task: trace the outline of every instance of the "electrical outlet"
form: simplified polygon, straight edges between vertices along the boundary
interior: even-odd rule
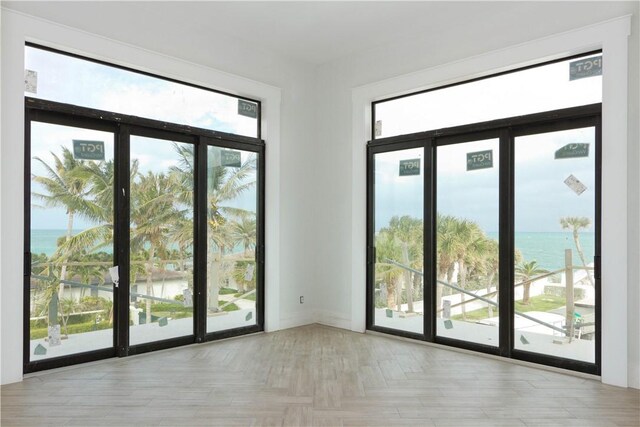
[[[300,304],[303,304],[304,302],[304,296],[300,296]]]

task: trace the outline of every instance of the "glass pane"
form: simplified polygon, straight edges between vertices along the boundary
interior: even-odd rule
[[[585,128],[519,137],[515,139],[515,245],[517,249],[515,271],[515,349],[595,363],[595,281],[593,275],[593,259],[595,252],[595,128]]]
[[[257,137],[259,106],[253,102],[244,102],[235,97],[135,72],[33,47],[25,47],[25,69],[37,72],[37,89],[36,93],[25,91],[25,96],[33,97],[90,108],[109,111],[252,137]]]
[[[493,346],[498,346],[498,316],[499,225],[499,139],[492,139],[437,147],[437,154],[437,294],[436,298],[437,310],[436,333],[441,336]]]
[[[112,133],[37,122],[31,122],[31,235],[30,250],[32,254],[29,319],[31,348],[29,358],[33,361],[111,347],[113,346],[113,285],[107,271],[113,264],[113,167],[114,137]]]
[[[423,261],[423,218],[424,170],[427,166],[424,161],[423,148],[405,150],[376,154],[374,166],[375,173],[374,180],[375,197],[374,216],[375,250],[374,325],[422,334],[424,310]]]
[[[256,307],[258,266],[256,262],[257,228],[257,176],[258,154],[251,152],[210,146],[208,150],[207,249],[207,332],[212,332],[254,325],[256,324]]]
[[[130,345],[184,336],[193,334],[193,229],[194,146],[190,144],[131,135],[130,238]]]
[[[594,54],[506,74],[379,103],[375,104],[375,121],[381,121],[381,134],[376,138],[392,136],[486,121],[601,102],[602,98],[602,75],[596,75],[571,80],[570,71],[571,63],[591,58],[596,58],[594,62],[602,61],[602,55]]]

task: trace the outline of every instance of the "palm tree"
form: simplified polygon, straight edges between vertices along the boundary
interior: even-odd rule
[[[381,230],[389,233],[395,241],[400,249],[401,255],[400,261],[403,265],[415,268],[417,265],[421,267],[422,251],[423,246],[422,242],[423,238],[423,221],[419,219],[408,216],[395,216],[390,219],[389,226]],[[413,301],[413,282],[411,279],[411,271],[404,269],[403,274],[403,278],[404,286],[407,292],[407,312],[414,312]],[[397,287],[396,291],[400,290]]]
[[[38,157],[33,157],[46,169],[46,176],[33,176],[32,180],[44,187],[46,193],[31,192],[32,196],[41,201],[45,207],[64,208],[67,212],[67,229],[65,235],[65,241],[69,241],[73,235],[73,223],[77,213],[85,213],[85,199],[89,186],[87,180],[79,171],[83,164],[82,161],[77,161],[67,147],[62,146],[62,157],[58,157],[55,153],[51,152],[53,159],[53,166],[49,166],[45,161]],[[61,302],[64,292],[64,281],[67,275],[67,260],[72,253],[68,251],[61,251],[59,247],[54,256],[61,265],[58,298]]]
[[[256,220],[254,215],[244,215],[238,220],[234,220],[230,225],[230,236],[233,246],[241,245],[243,249],[243,253],[246,260],[235,262],[234,271],[233,275],[239,292],[244,292],[245,286],[247,282],[244,278],[244,273],[240,277],[239,268],[245,271],[249,268],[255,268],[254,262],[250,258],[251,252],[255,247],[257,239],[257,233]],[[251,263],[253,267],[248,267],[247,263]]]
[[[499,245],[498,241],[488,238],[483,232],[474,242],[471,246],[472,251],[470,252],[471,256],[467,265],[471,266],[469,270],[469,276],[473,276],[476,287],[473,289],[477,289],[481,286],[485,288],[487,295],[490,299],[491,289],[498,272],[499,266]],[[493,317],[493,305],[487,302],[488,317]]]
[[[62,156],[58,157],[55,153],[51,152],[53,159],[53,167],[38,157],[33,158],[45,168],[47,176],[33,176],[32,180],[41,185],[47,193],[32,192],[32,196],[41,201],[45,207],[61,207],[66,209],[67,217],[67,228],[64,238],[66,243],[73,237],[73,227],[76,214],[90,214],[87,204],[86,199],[90,186],[84,174],[80,173],[84,163],[75,159],[72,152],[66,147],[62,146]],[[64,281],[67,275],[67,261],[73,252],[65,250],[59,246],[54,257],[61,266],[58,295],[59,301],[63,301],[64,289]]]
[[[437,276],[439,281],[447,283],[451,283],[453,278],[455,263],[455,250],[457,243],[455,232],[455,224],[458,220],[453,216],[437,214],[436,230],[437,236]],[[438,314],[442,308],[443,285],[439,284],[436,289],[437,294],[436,298],[437,310]]]
[[[560,219],[560,223],[563,229],[570,229],[572,232],[575,245],[582,263],[586,269],[587,265],[582,247],[581,246],[579,238],[579,231],[582,229],[586,229],[590,226],[591,222],[589,218],[585,217],[564,217]],[[591,285],[595,287],[595,283],[591,274],[589,270],[585,270],[588,279]]]
[[[523,291],[523,295],[522,304],[528,305],[530,301],[530,288],[531,284],[536,277],[542,274],[548,273],[548,271],[538,266],[537,262],[534,260],[529,262],[523,261],[516,265],[515,270],[515,274],[522,282],[524,290]]]
[[[474,245],[483,234],[481,230],[476,223],[466,220],[459,220],[454,223],[453,231],[455,238],[453,249],[458,266],[458,286],[463,289],[466,289],[467,269],[467,261],[470,261],[476,255],[476,251]],[[466,320],[465,294],[461,292],[461,307],[463,319]]]
[[[399,310],[399,307],[396,307],[396,303],[400,304],[400,301],[396,301],[395,296],[399,278],[404,271],[396,265],[387,262],[388,259],[395,260],[401,258],[401,250],[396,241],[388,230],[382,229],[377,235],[375,239],[376,257],[375,272],[376,278],[376,282],[382,282],[386,289],[386,297],[387,295],[386,307]]]
[[[208,207],[207,218],[208,226],[207,230],[208,242],[207,248],[208,256],[207,274],[208,294],[208,309],[214,311],[218,311],[218,298],[222,280],[222,259],[226,250],[234,246],[231,228],[233,218],[248,217],[255,213],[239,208],[229,206],[229,202],[233,201],[241,194],[249,190],[255,186],[256,156],[250,155],[239,168],[226,167],[221,165],[221,149],[217,147],[209,147],[209,161],[207,203]]]
[[[170,176],[160,173],[154,173],[150,171],[145,174],[140,174],[131,184],[131,220],[132,224],[131,233],[131,252],[146,250],[147,254],[146,273],[146,295],[151,296],[153,292],[153,273],[157,252],[166,250],[168,237],[173,226],[183,218],[186,212],[178,209],[175,202],[174,185]],[[151,323],[151,300],[146,298],[146,323]]]
[[[238,286],[238,293],[244,294],[247,289],[255,289],[255,276],[256,278],[255,270],[251,271],[252,268],[255,269],[255,262],[243,260],[235,262],[233,271],[232,275],[235,282]]]
[[[89,254],[84,251],[74,253],[69,259],[69,261],[73,261],[73,264],[70,268],[70,277],[77,276],[81,283],[90,285],[95,281],[92,279],[97,279],[96,284],[104,284],[104,267],[99,264],[101,260],[99,254]],[[86,292],[86,287],[81,288],[80,298],[84,297]]]
[[[89,189],[83,200],[83,213],[94,225],[77,233],[59,245],[58,251],[66,253],[94,253],[103,248],[111,248],[113,241],[114,219],[114,165],[113,160],[97,162],[90,161],[84,162],[77,170],[77,174],[87,181]],[[130,269],[130,283],[135,283],[136,276],[143,272],[140,265],[132,262]],[[130,168],[130,182],[133,182],[138,173],[138,160],[132,160]],[[113,255],[101,253],[101,261],[113,261]],[[112,311],[109,316],[109,321],[114,320]],[[138,255],[131,253],[132,261]],[[103,273],[106,271],[104,266],[101,266]]]
[[[249,216],[243,215],[239,221],[234,221],[231,225],[232,239],[234,240],[234,244],[240,244],[243,248],[245,257],[249,257],[249,251],[255,248],[255,246],[257,239],[257,227],[256,220],[254,215]]]
[[[234,246],[234,239],[239,237],[232,232],[233,219],[255,217],[255,212],[229,206],[228,203],[255,185],[255,179],[253,175],[256,169],[256,158],[252,155],[238,168],[225,167],[221,165],[221,149],[217,147],[209,147],[208,154],[209,165],[208,169],[207,214],[207,272],[208,306],[209,310],[218,311],[218,303],[219,289],[223,280],[224,269],[222,263],[225,252]],[[186,144],[175,144],[174,148],[180,157],[179,165],[170,169],[176,176],[176,200],[185,205],[193,202],[195,176],[194,155],[194,146]],[[183,222],[174,232],[174,237],[181,247],[187,243],[192,245],[193,239],[193,227],[191,222]],[[244,236],[243,243],[246,252],[248,248],[255,247],[255,237]]]

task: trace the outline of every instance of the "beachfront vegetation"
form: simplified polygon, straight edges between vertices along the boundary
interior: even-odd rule
[[[548,271],[540,267],[535,260],[527,262],[523,260],[515,266],[515,275],[517,279],[521,280],[523,287],[523,294],[522,305],[528,305],[530,301],[530,291],[531,285],[534,279],[543,274],[548,273]]]
[[[494,317],[496,306],[488,303],[486,307],[467,313],[466,302],[479,300],[473,296],[464,293],[485,289],[484,297],[497,302],[499,259],[499,241],[490,237],[473,221],[448,215],[437,214],[436,222],[437,260],[436,271],[438,284],[436,292],[437,315],[441,316],[443,296],[457,294],[458,301],[450,306],[460,311],[451,318],[455,320],[474,321]],[[422,292],[423,228],[422,220],[408,216],[395,216],[375,235],[375,270],[376,290],[375,307],[412,313],[414,303]],[[547,295],[531,296],[531,285],[537,280],[548,276],[553,279],[549,271],[539,265],[536,260],[523,260],[521,252],[516,249],[514,270],[516,281],[514,287],[522,286],[522,300],[515,302],[517,311],[551,311],[567,304],[563,296],[556,297]],[[573,234],[574,242],[584,266],[586,265],[579,240],[579,231],[590,226],[588,218],[567,217],[560,220],[563,229],[570,229]]]
[[[566,304],[566,300],[563,296],[542,294],[530,298],[529,303],[525,305],[520,301],[515,301],[515,311],[521,313],[537,311],[538,312],[547,312],[563,308]],[[467,312],[467,321],[477,321],[487,319],[495,316],[489,314],[488,308],[483,308]],[[450,318],[456,320],[463,320],[462,315],[455,315]]]
[[[586,261],[582,247],[580,243],[579,233],[581,229],[587,229],[591,224],[591,220],[586,217],[564,217],[560,219],[561,228],[571,230],[575,245],[583,266],[586,268],[588,265]],[[590,270],[585,270],[587,274],[587,277],[591,285],[595,287],[594,279],[589,271]]]
[[[67,214],[66,234],[58,240],[56,251],[50,256],[34,255],[32,259],[32,317],[62,319],[67,334],[93,327],[102,322],[113,323],[112,309],[102,308],[101,322],[96,322],[96,313],[90,322],[82,316],[69,314],[88,310],[81,305],[92,285],[102,286],[109,280],[107,270],[113,263],[112,249],[114,224],[113,211],[114,161],[96,161],[76,160],[70,150],[63,146],[59,154],[51,152],[51,164],[40,158],[33,159],[46,171],[42,176],[32,176],[37,189],[33,194],[34,208],[64,208]],[[144,315],[143,323],[168,313],[178,316],[191,315],[192,307],[185,307],[182,300],[161,298],[154,295],[154,282],[164,278],[168,271],[187,281],[189,289],[193,292],[193,254],[194,147],[189,144],[173,144],[179,163],[163,172],[140,172],[138,161],[133,159],[130,166],[130,237],[130,284],[145,285],[145,295],[154,296],[156,301],[138,294],[136,304],[142,304]],[[210,166],[208,171],[207,230],[208,261],[207,265],[208,309],[215,313],[224,302],[218,300],[220,287],[236,284],[229,294],[255,289],[256,212],[232,207],[234,199],[255,186],[256,156],[250,156],[238,167]],[[79,302],[65,297],[65,283],[81,287]],[[74,232],[74,223],[79,217],[92,225],[79,232]],[[41,334],[37,331],[42,322],[40,318],[32,326],[32,339]],[[220,148],[209,147],[209,157],[220,156]],[[224,311],[237,310],[236,304],[225,304]],[[50,309],[58,311],[52,316],[47,316]]]
[[[445,292],[450,293],[452,288],[443,286],[444,283],[466,290],[489,289],[497,285],[498,267],[498,242],[486,235],[477,223],[447,215],[437,215],[437,277],[440,284],[437,291],[437,305],[440,312],[442,305],[442,297]],[[376,279],[382,294],[386,296],[386,307],[398,310],[401,304],[406,303],[408,312],[413,312],[413,302],[422,290],[423,246],[423,220],[407,216],[394,216],[387,227],[382,228],[376,236]],[[463,316],[465,316],[465,305],[462,304]],[[454,277],[457,272],[457,280],[454,286]],[[461,293],[463,303],[465,294]]]

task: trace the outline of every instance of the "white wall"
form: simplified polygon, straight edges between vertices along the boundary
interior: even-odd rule
[[[317,321],[349,329],[362,330],[364,326],[364,283],[356,272],[364,263],[363,249],[364,217],[353,205],[363,204],[365,175],[353,181],[352,170],[360,165],[352,150],[353,89],[358,87],[494,51],[542,37],[630,13],[634,13],[629,50],[629,121],[627,218],[629,262],[628,278],[628,340],[624,340],[629,364],[629,385],[640,387],[640,352],[638,348],[640,299],[638,266],[640,262],[638,230],[638,120],[638,52],[638,3],[587,3],[522,2],[520,13],[536,25],[522,25],[511,16],[496,15],[495,20],[478,23],[469,15],[452,24],[450,32],[437,38],[415,38],[383,46],[319,67],[313,67],[268,51],[260,50],[229,37],[211,40],[206,47],[199,44],[195,33],[187,32],[179,39],[168,34],[137,33],[134,28],[122,28],[120,40],[131,45],[123,45],[73,29],[22,17],[11,11],[2,10],[2,86],[2,138],[0,148],[0,345],[2,384],[21,378],[22,346],[21,324],[22,208],[22,174],[22,49],[25,35],[30,34],[42,42],[71,47],[106,60],[216,87],[228,91],[246,91],[246,95],[259,96],[279,87],[281,96],[279,130],[267,129],[267,160],[278,166],[267,178],[272,197],[267,219],[278,226],[269,237],[278,259],[267,260],[272,274],[267,296],[271,307],[270,330]],[[100,14],[98,18],[116,22],[114,17]],[[301,306],[298,302],[299,295],[305,295],[305,304]],[[170,57],[134,48],[132,44]],[[265,114],[277,107],[266,103]],[[239,82],[235,75],[254,80]],[[91,29],[91,22],[85,22],[85,29]],[[74,7],[67,3],[56,7]],[[193,63],[174,60],[179,57]],[[217,69],[233,75],[223,75]]]
[[[529,12],[530,26],[512,25],[507,21],[484,22],[487,34],[475,34],[458,25],[452,33],[437,39],[415,39],[382,47],[320,67],[317,80],[318,116],[324,119],[316,128],[318,143],[317,159],[319,167],[318,201],[330,211],[318,209],[318,264],[316,273],[319,289],[316,306],[318,322],[363,331],[365,326],[364,289],[365,243],[365,192],[364,147],[369,129],[366,112],[357,104],[412,90],[412,86],[398,82],[413,82],[413,88],[437,86],[451,79],[462,80],[492,69],[490,61],[495,61],[495,67],[522,64],[535,59],[527,56],[527,42],[627,14],[633,14],[632,33],[629,43],[630,61],[626,70],[626,54],[612,49],[610,64],[620,64],[634,81],[629,87],[632,91],[621,112],[629,116],[627,145],[626,125],[607,129],[614,137],[613,151],[608,151],[604,157],[615,155],[616,163],[609,161],[604,184],[614,181],[623,185],[603,195],[603,202],[610,204],[603,221],[603,251],[609,247],[608,254],[622,254],[622,259],[608,259],[603,283],[606,309],[603,325],[607,333],[603,338],[603,381],[614,385],[640,387],[638,369],[640,358],[638,347],[640,302],[638,298],[638,176],[636,170],[638,166],[638,7],[637,3],[538,3]],[[627,95],[616,93],[617,83],[609,79],[605,86],[604,104],[605,128],[612,115],[606,104],[609,98],[623,99]],[[622,175],[625,158],[630,172],[627,179]],[[466,74],[447,74],[447,70],[466,70]],[[574,40],[574,48],[587,48]],[[549,49],[545,52],[539,49],[540,55],[549,55]],[[597,42],[590,47],[599,48]]]
[[[201,46],[169,38],[159,45],[157,37],[142,34],[135,40],[137,47],[24,15],[5,9],[2,13],[2,138],[0,148],[0,202],[3,207],[0,225],[1,274],[0,278],[1,382],[7,383],[20,380],[22,375],[22,325],[23,181],[24,172],[23,97],[24,42],[28,40],[166,76],[263,100],[264,136],[266,142],[267,184],[266,213],[267,228],[266,285],[266,311],[265,328],[270,331],[311,322],[313,259],[308,253],[312,227],[311,214],[313,194],[308,191],[314,173],[301,159],[306,159],[314,141],[310,131],[313,121],[313,111],[307,107],[314,94],[311,82],[314,70],[311,66],[277,55],[257,50],[233,40],[212,40],[204,51]],[[306,295],[305,305],[299,305],[299,295]]]

